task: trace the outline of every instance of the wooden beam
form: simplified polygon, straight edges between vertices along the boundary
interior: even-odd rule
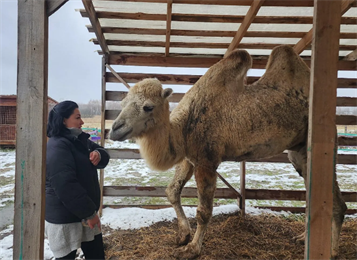
[[[251,5],[253,0],[197,0],[175,0],[175,4],[193,4],[216,5],[222,5],[243,6],[249,6]],[[314,3],[313,0],[288,0],[290,1],[282,0],[266,0],[264,4],[264,6],[271,6],[294,7],[313,7]],[[168,1],[166,0],[105,0],[107,1],[126,2],[161,3],[165,3]],[[356,2],[353,6],[355,7],[357,6]]]
[[[242,39],[247,31],[249,27],[255,18],[260,8],[264,2],[266,0],[257,0],[252,2],[252,4],[249,9],[240,26],[237,32],[229,45],[229,46],[224,56],[225,57],[232,51],[237,48]]]
[[[102,51],[105,53],[109,53],[109,50],[105,40],[105,38],[101,29],[101,28],[96,11],[95,11],[92,0],[82,0],[85,10],[90,21],[93,26],[94,31],[101,47]]]
[[[44,243],[45,185],[46,131],[47,115],[48,57],[48,19],[45,0],[18,0],[18,49],[17,84],[17,101],[16,150],[15,189],[13,253],[13,259],[43,259]]]
[[[112,53],[109,57],[108,64],[113,65],[124,65],[147,66],[176,67],[189,67],[208,68],[210,67],[222,59],[222,55],[170,55],[169,57],[165,57],[159,53],[152,53],[148,54],[142,53]],[[252,55],[253,63],[252,68],[259,69],[264,69],[266,65],[268,60],[268,56],[258,56]],[[356,62],[352,61],[342,60],[338,60],[338,70],[356,70]],[[310,57],[301,57],[305,62],[310,67]]]
[[[132,197],[130,196],[139,197],[165,197],[167,196],[165,192],[166,187],[158,186],[104,186],[104,196],[117,196]],[[306,200],[306,192],[302,190],[280,190],[258,189],[246,189],[246,199],[265,200],[283,200],[302,201]],[[236,199],[237,195],[235,191],[230,188],[217,188],[215,194],[215,198]],[[197,198],[197,188],[193,187],[186,187],[182,189],[181,197],[188,198]],[[342,192],[342,196],[346,202],[357,202],[357,192]]]
[[[164,84],[187,85],[194,85],[201,76],[202,75],[194,75],[172,74],[168,74],[146,73],[120,73],[121,77],[125,82],[130,83],[136,83],[146,78],[156,78]],[[338,78],[338,84],[337,88],[357,88],[357,79],[349,78]],[[354,103],[357,98],[342,97],[338,97],[337,102],[337,106],[355,106]],[[111,72],[107,72],[106,75],[107,82],[118,82],[118,80]],[[249,76],[247,79],[247,84],[251,84],[258,80],[261,77],[256,77]],[[111,96],[106,97],[111,99]]]
[[[111,159],[142,159],[142,158],[138,149],[107,149]],[[285,152],[281,154],[269,158],[259,159],[255,159],[247,160],[247,162],[259,162],[280,163],[290,163]],[[338,156],[337,163],[340,164],[347,164],[356,165],[357,163],[357,155],[351,154],[341,154]],[[233,161],[235,160],[229,159],[225,160],[228,161]]]
[[[127,28],[109,27],[102,26],[103,33],[122,34],[135,34],[142,35],[140,34],[149,35],[166,35],[166,29],[131,28]],[[171,35],[180,36],[196,36],[219,37],[234,37],[237,32],[235,31],[223,31],[201,30],[183,30],[171,29]],[[295,32],[273,31],[247,31],[244,38],[251,37],[266,38],[264,37],[273,38],[301,38],[307,33],[303,32]],[[357,39],[357,33],[340,33],[340,39]],[[94,32],[92,25],[87,25],[88,32]]]
[[[172,9],[172,1],[174,0],[167,0],[167,11],[166,28],[166,35],[165,52],[165,56],[167,56],[169,55],[170,41],[171,27]]]
[[[242,23],[245,17],[244,15],[231,15],[195,14],[191,14],[174,13],[172,16],[172,21],[198,22],[229,23]],[[100,11],[96,13],[98,18],[105,19],[120,19],[139,20],[162,21],[166,21],[166,14],[137,13],[126,13],[118,12]],[[254,19],[254,23],[285,24],[312,24],[313,17],[297,16],[258,16]],[[356,17],[344,17],[340,20],[342,24],[356,24]],[[81,9],[80,12],[83,17],[90,17],[85,10]]]
[[[120,101],[124,99],[126,97],[127,93],[126,91],[106,91],[105,96],[106,100],[109,101]],[[357,98],[343,97],[337,97],[337,107],[356,107],[357,105]],[[169,102],[173,102],[178,103],[182,99],[185,94],[186,93],[174,93],[168,98]],[[168,83],[167,81],[161,81],[162,84],[177,84],[176,82],[172,82]],[[155,78],[154,74],[149,76],[150,77],[140,77],[140,79],[149,78]],[[248,78],[249,81],[252,81],[255,77],[253,78]],[[135,83],[139,82],[140,80],[136,80]],[[134,83],[134,81],[129,81],[130,83]],[[115,82],[118,82],[117,78]],[[355,118],[350,118],[353,119]]]
[[[121,78],[114,70],[110,65],[106,64],[104,65],[112,72],[115,77],[129,89],[130,89],[130,85]]]
[[[166,47],[167,42],[163,41],[147,41],[115,40],[107,40],[106,42],[108,46],[128,46],[151,47]],[[188,41],[184,42],[170,42],[170,47],[183,48],[206,48],[221,49],[225,49],[229,47],[229,43],[221,43],[199,42],[191,42]],[[279,43],[240,43],[235,47],[242,49],[267,49],[271,50],[276,47],[282,45]],[[340,50],[342,51],[346,50],[350,51],[355,49],[356,47],[352,45],[340,45]],[[99,44],[98,39],[93,39],[93,44]],[[285,44],[293,47],[295,46],[292,44]]]
[[[246,196],[246,186],[245,188],[246,180],[246,166],[245,161],[241,162],[240,163],[240,191],[241,197],[239,201],[239,206],[241,210],[241,214],[244,218],[245,214]]]
[[[47,15],[48,17],[52,15],[54,13],[65,4],[69,0],[46,0],[46,9]]]
[[[312,29],[294,46],[295,51],[299,54],[307,48],[311,43],[313,39],[313,29]],[[355,2],[355,0],[343,0],[341,3],[341,16],[349,10]],[[344,18],[343,16],[341,19],[341,25]]]
[[[305,243],[305,259],[330,259],[332,254],[332,227],[333,205],[334,189],[334,177],[336,158],[336,105],[337,67],[341,13],[335,10],[341,10],[341,1],[331,1],[315,0],[314,11],[314,17],[311,72],[309,112],[308,150],[307,175],[307,210],[306,215],[307,225]]]
[[[108,56],[107,54],[106,54],[102,56],[101,72],[102,76],[101,81],[101,136],[100,143],[102,147],[105,147],[105,119],[106,99],[106,81],[107,83],[106,74],[106,67]],[[103,203],[104,177],[104,169],[100,169],[100,179],[99,181],[101,194],[101,198],[100,207],[98,212],[99,216],[102,216]]]

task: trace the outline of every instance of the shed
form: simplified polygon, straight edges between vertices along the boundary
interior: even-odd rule
[[[356,116],[336,116],[336,105],[345,106],[356,106],[356,99],[336,99],[336,88],[357,88],[356,78],[337,78],[337,70],[356,71],[357,6],[355,0],[330,1],[320,0],[300,0],[294,1],[268,0],[89,0],[82,0],[85,10],[81,11],[82,15],[90,19],[89,30],[95,32],[97,38],[92,41],[100,46],[99,54],[103,55],[102,72],[102,132],[105,128],[105,121],[115,118],[119,111],[105,110],[106,100],[121,100],[124,94],[117,91],[113,92],[106,89],[107,82],[117,82],[134,83],[143,78],[153,76],[148,74],[118,73],[110,65],[120,65],[203,68],[208,68],[235,48],[245,48],[253,57],[253,68],[264,68],[269,54],[276,45],[291,44],[311,68],[311,89],[308,144],[312,147],[319,147],[308,150],[309,156],[308,163],[315,171],[309,171],[308,195],[309,239],[306,244],[305,258],[326,259],[331,257],[331,227],[333,174],[331,165],[334,161],[335,124],[356,125]],[[41,259],[43,251],[44,207],[45,146],[46,140],[44,124],[46,120],[48,41],[48,17],[64,4],[68,0],[19,0],[18,9],[19,18],[18,47],[18,95],[23,101],[18,106],[18,114],[21,120],[17,123],[17,136],[18,144],[16,154],[16,182],[14,232],[14,244],[20,245],[14,249],[14,258]],[[163,73],[163,84],[192,84],[198,79],[197,75],[176,75],[172,73]],[[118,158],[128,157],[139,158],[137,151],[111,151]],[[344,158],[351,163],[356,164],[356,155]],[[283,160],[280,155],[272,160]],[[356,145],[356,139],[347,141]],[[256,80],[248,77],[248,82]],[[323,129],[324,135],[318,134]]]
[[[0,95],[0,146],[16,146],[16,118],[17,96],[15,95]],[[50,111],[58,102],[52,98],[48,97],[48,111]]]

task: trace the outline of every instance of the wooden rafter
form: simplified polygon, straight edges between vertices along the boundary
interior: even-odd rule
[[[242,23],[245,17],[244,15],[238,15],[240,16],[232,15],[193,14],[189,14],[174,13],[172,16],[172,21],[199,22],[231,23]],[[162,21],[166,21],[166,14],[137,13],[129,13],[115,12],[101,11],[96,13],[98,18],[109,19],[120,19],[139,20]],[[254,19],[254,23],[287,24],[312,24],[313,20],[313,17],[293,16],[259,16]],[[341,20],[341,24],[356,24],[356,17],[343,17]],[[80,12],[83,17],[89,17],[85,10],[81,9]]]
[[[356,49],[344,57],[344,60],[356,61],[357,59],[357,49]]]
[[[238,30],[228,48],[224,56],[226,56],[232,51],[236,48],[237,48],[239,44],[243,38],[249,27],[255,18],[260,8],[264,2],[266,0],[255,0],[257,1],[253,1],[253,2],[245,17]]]
[[[48,16],[50,16],[54,13],[65,4],[68,0],[46,0],[46,12]]]
[[[169,54],[170,43],[171,27],[172,9],[172,4],[173,0],[167,0],[167,11],[166,28],[166,35],[165,52],[165,56],[168,56]]]
[[[99,21],[94,8],[92,0],[82,0],[84,6],[89,19],[90,19],[90,21],[93,26],[93,28],[99,43],[104,53],[109,53],[109,50],[107,45],[106,44],[105,40]]]
[[[311,44],[313,37],[313,27],[309,32],[305,34],[305,35],[294,47],[295,51],[299,54],[303,51]],[[349,10],[356,1],[354,0],[343,0],[341,3],[341,16]],[[341,24],[343,23],[342,21],[344,18],[343,16],[341,19]]]

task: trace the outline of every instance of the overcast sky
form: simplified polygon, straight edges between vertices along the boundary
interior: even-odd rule
[[[88,40],[95,37],[94,33],[89,33],[85,26],[91,23],[88,19],[82,17],[75,9],[83,9],[83,5],[81,0],[70,0],[56,12],[50,16],[49,25],[49,71],[48,84],[49,88],[48,95],[58,101],[62,101],[68,99],[73,100],[79,103],[86,103],[92,99],[101,100],[101,57],[96,51],[100,49],[99,45],[95,45]],[[0,0],[0,94],[4,95],[11,94],[16,94],[17,58],[17,0]],[[149,72],[164,73],[169,71],[165,68],[160,69],[129,66],[116,66],[114,69],[129,72]],[[184,68],[177,68],[173,73],[182,74],[193,74],[202,75],[206,69]],[[350,90],[339,90],[338,94],[345,96],[357,96],[357,90],[348,89]],[[108,84],[108,89],[124,90],[126,88],[118,84]],[[250,70],[247,75],[261,75],[264,70],[254,71]],[[349,72],[348,75],[340,75],[340,77],[357,77],[357,72]],[[184,91],[188,89],[181,86],[180,89]],[[172,88],[176,91],[175,87]]]

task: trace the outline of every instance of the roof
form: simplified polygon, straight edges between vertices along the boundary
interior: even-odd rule
[[[111,64],[146,65],[150,64],[134,64],[128,59],[133,56],[170,57],[212,58],[221,59],[224,54],[235,48],[244,48],[257,59],[266,58],[274,47],[283,44],[294,46],[295,50],[308,60],[311,55],[312,30],[313,18],[313,0],[293,0],[289,1],[273,0],[216,0],[150,0],[94,0],[92,1],[83,1],[85,9],[80,10],[82,16],[90,19],[91,25],[87,25],[89,32],[95,32],[96,38],[92,39],[93,43],[100,45],[100,54],[107,53]],[[357,44],[357,5],[355,0],[343,0],[341,9],[340,60],[353,56],[356,60]],[[207,64],[200,67],[209,67],[213,64]],[[355,63],[349,68],[356,69]],[[186,67],[191,61],[187,60]]]
[[[0,95],[0,106],[16,106],[16,103],[17,95]],[[48,97],[48,100],[53,102],[57,104],[58,102],[50,97]]]

